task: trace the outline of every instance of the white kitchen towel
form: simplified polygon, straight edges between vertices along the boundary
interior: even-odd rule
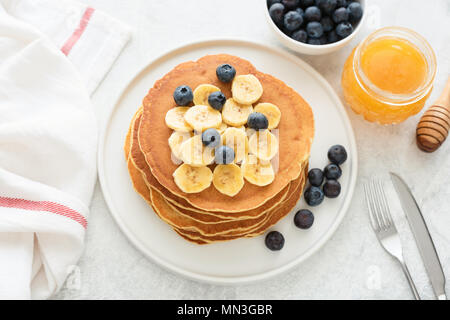
[[[84,6],[78,25],[70,33],[59,30],[61,23],[39,23],[50,17],[59,22],[66,14],[65,8],[57,9],[61,0],[46,1],[0,0],[0,299],[45,299],[58,291],[82,253],[89,206],[96,178],[97,127],[89,95],[94,90],[126,43],[126,35],[129,30],[116,21],[103,15],[97,24],[94,19],[98,12]],[[47,4],[46,10],[33,7],[36,3]],[[111,27],[103,34],[98,31],[107,26]],[[74,4],[74,8],[83,8],[79,4]]]
[[[72,61],[84,80],[90,94],[94,92],[130,38],[131,32],[130,28],[118,20],[82,3],[70,0],[0,0],[5,2],[5,6],[8,13],[19,19],[32,25],[49,37],[54,44]]]

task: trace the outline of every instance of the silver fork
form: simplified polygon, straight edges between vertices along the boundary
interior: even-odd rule
[[[416,300],[420,300],[420,297],[407,267],[404,261],[402,246],[401,244],[399,235],[391,216],[389,207],[386,198],[382,183],[379,181],[372,180],[364,185],[365,195],[371,223],[377,237],[383,248],[392,256],[397,259],[401,265]]]

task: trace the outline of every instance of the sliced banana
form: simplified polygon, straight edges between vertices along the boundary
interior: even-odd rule
[[[250,138],[256,131],[255,129],[247,127],[245,130],[247,137]]]
[[[225,130],[221,137],[222,139],[222,144],[227,146],[233,149],[235,153],[235,158],[234,162],[239,163],[243,161],[248,154],[249,146],[248,139],[246,134],[244,130],[238,128],[230,127]]]
[[[194,91],[194,97],[193,101],[195,105],[205,105],[210,106],[208,100],[210,94],[217,91],[221,91],[219,90],[221,89],[213,85],[207,84],[202,84],[197,87]]]
[[[247,122],[248,116],[253,112],[253,108],[251,104],[249,105],[245,105],[237,103],[233,98],[229,98],[226,102],[222,110],[222,115],[223,121],[227,124],[231,126],[238,127],[245,125]]]
[[[189,132],[193,130],[191,126],[186,122],[184,117],[187,112],[190,108],[188,107],[177,107],[170,109],[166,114],[165,119],[166,125],[170,128],[176,131],[187,132]]]
[[[174,131],[171,135],[168,141],[170,147],[173,154],[176,158],[181,159],[181,154],[180,150],[181,144],[189,139],[193,136],[192,132],[186,132]]]
[[[244,181],[242,172],[240,167],[235,164],[229,164],[225,165],[217,165],[214,170],[213,177],[213,184],[218,191],[223,194],[233,197],[240,192],[244,185]]]
[[[278,153],[278,141],[276,137],[268,130],[261,130],[252,135],[249,140],[249,148],[251,153],[257,156],[260,160],[264,160],[269,161]]]
[[[212,164],[214,160],[214,149],[207,147],[203,145],[201,135],[196,135],[181,144],[180,149],[180,158],[184,163],[195,167],[206,166]]]
[[[213,174],[210,168],[206,167],[194,167],[187,164],[183,164],[175,170],[173,174],[174,180],[176,184],[183,192],[188,193],[198,193],[208,188],[211,184],[213,178]]]
[[[263,88],[259,80],[252,74],[242,75],[236,77],[233,81],[231,91],[232,89],[233,99],[237,102],[244,105],[249,105],[254,103],[258,101],[261,97],[263,93]]]
[[[242,173],[245,179],[252,184],[259,186],[266,186],[270,184],[274,181],[275,175],[273,167],[270,161],[265,161],[258,159],[255,155],[251,154],[244,161],[241,166]]]
[[[215,128],[218,130],[219,134],[223,134],[226,129],[228,128],[228,125],[226,123],[222,122],[219,126],[220,127]]]
[[[277,106],[271,103],[260,103],[255,106],[254,111],[257,112],[264,114],[267,117],[269,125],[268,128],[270,130],[275,128],[278,127],[281,117],[281,112]]]
[[[191,127],[196,131],[201,132],[207,129],[211,128],[215,128],[219,127],[222,122],[222,117],[220,112],[207,105],[197,105],[192,107],[185,113],[184,118],[187,123]]]

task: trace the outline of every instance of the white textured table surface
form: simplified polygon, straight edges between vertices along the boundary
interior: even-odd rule
[[[360,171],[352,204],[342,224],[326,245],[308,260],[290,272],[261,283],[232,287],[215,286],[194,282],[168,272],[148,260],[129,243],[116,224],[109,212],[98,184],[92,201],[85,251],[79,263],[81,282],[79,289],[69,285],[54,297],[58,299],[411,299],[412,295],[399,265],[383,251],[370,227],[362,191],[363,179],[376,174],[386,179],[392,209],[399,226],[403,243],[406,248],[406,259],[421,296],[427,300],[434,297],[418,252],[399,204],[394,196],[387,174],[391,170],[400,173],[412,188],[423,211],[449,281],[450,275],[450,142],[433,154],[426,154],[419,151],[415,144],[415,127],[419,119],[418,115],[399,125],[384,127],[366,122],[349,111],[349,115],[355,132],[358,146]],[[121,20],[134,28],[133,38],[93,98],[100,125],[104,122],[117,94],[140,68],[158,55],[179,45],[200,39],[230,37],[256,40],[272,46],[281,46],[269,31],[259,4],[259,0],[151,0],[83,0],[88,4]],[[318,57],[300,56],[325,76],[341,97],[340,76],[343,64],[351,49],[374,28],[390,25],[399,25],[413,28],[429,40],[437,54],[438,72],[430,103],[438,96],[450,71],[450,0],[421,1],[417,0],[368,0],[370,15],[365,29],[351,45],[334,54]],[[450,283],[446,292],[450,296]]]

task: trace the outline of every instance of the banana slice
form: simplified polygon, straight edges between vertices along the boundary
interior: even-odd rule
[[[251,154],[246,158],[242,164],[241,168],[243,175],[246,180],[252,184],[259,186],[266,186],[270,184],[274,181],[275,175],[273,167],[270,161],[265,161],[258,159],[255,155]]]
[[[249,128],[249,127],[245,129],[246,134],[249,139],[256,131],[255,129],[251,128]]]
[[[261,160],[269,161],[277,154],[279,146],[278,145],[278,141],[276,137],[268,130],[261,130],[252,135],[249,140],[249,148],[251,153],[255,155]]]
[[[214,149],[207,147],[203,145],[201,135],[196,135],[181,144],[180,149],[180,158],[184,163],[195,167],[206,166],[212,164],[214,160]]]
[[[183,164],[175,170],[173,174],[174,180],[176,184],[183,192],[188,193],[197,193],[202,191],[208,188],[211,184],[213,178],[213,174],[210,168],[206,167],[195,167],[185,164]]]
[[[222,122],[219,127],[215,128],[218,130],[219,134],[223,134],[224,132],[228,127],[228,125],[226,123]]]
[[[251,104],[249,105],[244,105],[237,103],[233,98],[229,98],[226,102],[222,110],[222,117],[224,122],[229,125],[237,127],[245,125],[247,122],[248,116],[253,112],[253,108]]]
[[[259,100],[263,93],[263,88],[259,80],[252,74],[242,75],[236,77],[233,81],[231,91],[232,89],[233,99],[237,102],[244,105],[249,105],[254,103]]]
[[[248,139],[246,134],[244,130],[238,128],[230,127],[225,130],[221,137],[223,145],[225,145],[233,149],[235,153],[235,158],[234,163],[239,163],[243,161],[248,154],[249,146]]]
[[[197,87],[194,91],[194,97],[193,101],[195,105],[203,105],[210,106],[208,100],[210,94],[217,91],[221,91],[219,90],[221,89],[213,85],[207,84],[202,84]]]
[[[277,106],[273,104],[269,103],[260,103],[255,106],[254,112],[258,112],[264,114],[267,118],[269,123],[268,128],[270,130],[275,128],[278,127],[281,117],[281,112]]]
[[[196,131],[201,132],[207,129],[211,128],[215,128],[219,127],[222,122],[222,117],[220,112],[207,105],[197,105],[190,108],[187,111],[184,116],[185,121]]]
[[[192,131],[192,127],[186,122],[184,117],[187,112],[190,108],[188,107],[176,107],[171,109],[166,113],[165,120],[167,126],[175,131],[188,132]]]
[[[240,192],[244,185],[244,181],[242,172],[240,167],[235,164],[229,164],[225,165],[217,165],[214,170],[213,177],[213,184],[218,191],[223,194],[233,197]]]
[[[171,135],[168,141],[172,152],[176,158],[181,159],[181,154],[180,150],[181,144],[188,140],[189,139],[193,136],[192,132],[186,132],[174,131]]]

